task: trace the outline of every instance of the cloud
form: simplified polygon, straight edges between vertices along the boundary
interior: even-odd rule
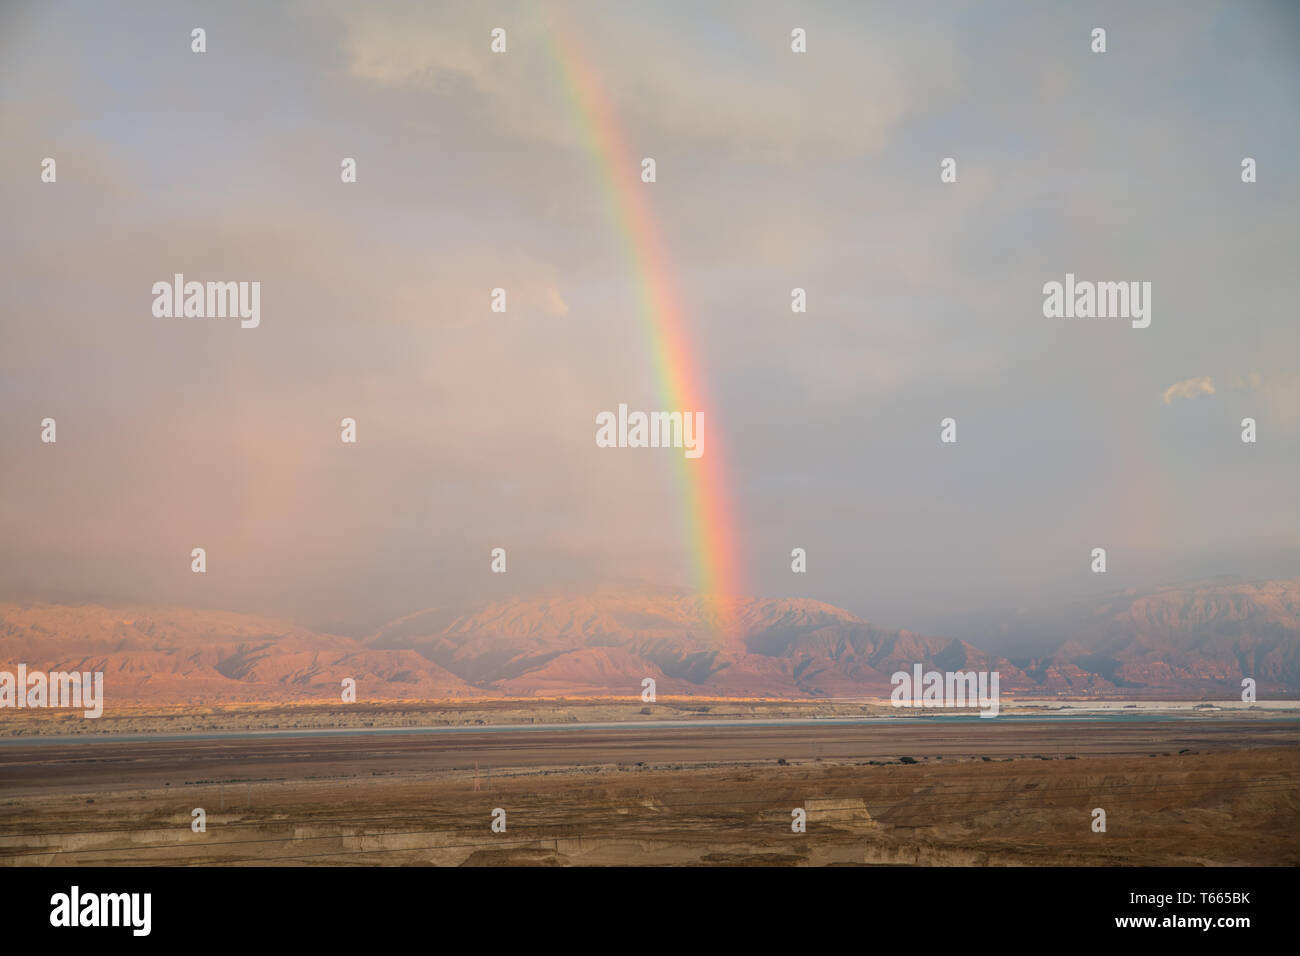
[[[1177,382],[1167,388],[1162,395],[1163,402],[1168,405],[1177,399],[1184,398],[1190,399],[1202,394],[1215,395],[1215,388],[1212,378],[1208,376],[1201,376]]]
[[[485,122],[523,141],[575,147],[584,141],[567,85],[597,81],[630,141],[661,150],[697,148],[765,161],[788,162],[796,155],[835,158],[878,153],[911,110],[936,103],[946,109],[963,88],[968,63],[956,28],[882,13],[875,18],[853,18],[814,31],[818,54],[800,58],[789,51],[790,24],[781,10],[747,6],[745,16],[681,6],[653,16],[556,5],[546,9],[509,9],[486,16],[478,5],[447,8],[389,0],[363,5],[336,3],[327,8],[341,28],[341,51],[350,77],[384,89],[421,91],[444,97],[471,97]],[[489,26],[508,24],[508,54],[490,52]],[[907,53],[912,46],[930,51],[923,62]],[[735,35],[733,43],[718,45],[720,35]],[[577,58],[588,65],[571,76]],[[846,104],[852,104],[852,121],[846,120]]]
[[[1288,426],[1300,422],[1300,374],[1292,373],[1274,373],[1266,377],[1256,371],[1252,371],[1243,379],[1238,378],[1233,380],[1233,388],[1252,392],[1262,398],[1270,418],[1277,423]]]
[[[903,4],[784,4],[754,2],[632,4],[327,0],[327,4],[242,5],[224,18],[225,52],[194,58],[170,21],[134,7],[104,17],[43,3],[0,14],[0,61],[0,207],[24,227],[0,236],[0,436],[0,591],[18,596],[41,585],[148,600],[382,621],[417,607],[524,591],[543,579],[595,580],[611,572],[685,584],[693,539],[680,498],[680,458],[598,450],[593,415],[624,400],[653,409],[658,385],[637,250],[609,193],[570,79],[590,76],[622,133],[633,185],[642,155],[657,157],[661,182],[644,190],[679,307],[684,344],[715,405],[713,429],[753,593],[791,594],[790,541],[821,555],[808,595],[920,630],[966,629],[969,610],[1022,607],[1024,589],[1062,595],[1079,587],[1077,535],[1130,542],[1154,576],[1264,569],[1275,553],[1295,564],[1296,499],[1284,481],[1300,421],[1299,328],[1286,302],[1300,180],[1274,178],[1268,204],[1246,203],[1233,166],[1209,157],[1153,181],[1132,175],[1177,153],[1201,157],[1207,129],[1275,156],[1297,153],[1295,124],[1278,123],[1297,90],[1293,58],[1268,9],[1241,17],[1173,4],[1127,19],[1126,46],[1142,58],[1094,58],[1076,18],[1047,5],[1025,16],[1016,4],[958,5],[940,19]],[[1036,320],[1032,289],[1066,269],[1104,277],[1143,276],[1167,290],[1170,340]],[[261,327],[153,318],[150,286],[174,273],[263,282]],[[1248,415],[1260,422],[1250,470],[1231,456],[1204,456],[1205,439]],[[1174,486],[1157,509],[1115,480],[1101,447]],[[1249,58],[1252,68],[1189,85],[1186,65],[1223,61],[1225,49]],[[1152,402],[1161,379],[1165,401],[1216,395],[1176,429]],[[1105,148],[1111,124],[1136,119],[1122,155]],[[491,575],[485,557],[495,545],[510,549],[510,575]],[[1076,439],[1046,448],[1034,436],[1061,421]],[[937,424],[954,413],[962,444],[941,445]],[[1245,494],[1256,507],[1225,515],[1213,503]],[[207,546],[209,575],[190,574],[188,553]],[[938,161],[956,156],[960,182],[940,184]],[[40,183],[39,159],[58,158],[58,185]],[[58,446],[38,442],[43,417],[58,418]],[[795,22],[809,30],[806,56],[788,47]],[[990,562],[979,549],[993,536],[1014,542]],[[359,182],[340,182],[341,157],[358,158]],[[358,420],[359,444],[340,443],[342,417]],[[509,30],[508,54],[489,50],[494,26]],[[808,290],[808,314],[789,311],[794,286]],[[496,287],[508,290],[508,313],[489,310]],[[1224,245],[1216,221],[1252,239]],[[1225,276],[1205,286],[1182,282],[1188,274]],[[1224,315],[1250,316],[1225,336]]]

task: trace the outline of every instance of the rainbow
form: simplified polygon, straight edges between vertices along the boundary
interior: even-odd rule
[[[598,76],[570,28],[557,22],[556,28],[544,30],[561,82],[597,176],[632,277],[656,382],[660,409],[703,412],[708,444],[705,455],[693,461],[677,455],[676,477],[683,507],[683,519],[692,557],[692,579],[708,614],[724,636],[735,636],[735,599],[741,595],[738,552],[725,465],[725,446],[709,396],[694,363],[684,313],[674,281],[670,260],[659,233],[649,198],[654,187],[640,181],[641,160],[630,151]]]

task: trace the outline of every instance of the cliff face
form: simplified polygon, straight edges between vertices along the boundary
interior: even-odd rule
[[[413,652],[371,649],[354,639],[309,631],[284,621],[240,614],[180,608],[0,604],[0,670],[13,671],[19,662],[43,671],[103,671],[108,705],[216,703],[242,701],[281,701],[310,698],[340,700],[342,679],[352,677],[362,687],[384,688],[390,697],[478,696],[481,692]]]
[[[1148,593],[1119,595],[1098,604],[1091,620],[1080,625],[1077,637],[1056,651],[1053,662],[1068,662],[1113,681],[1118,687],[1207,691],[1232,683],[1239,689],[1242,675],[1255,678],[1262,692],[1295,692],[1300,686],[1300,581],[1295,579],[1243,584],[1213,583],[1162,588]]]
[[[639,695],[643,677],[655,678],[658,694],[807,697],[888,696],[891,674],[920,662],[926,669],[1000,671],[1002,692],[1022,696],[1050,695],[1238,697],[1243,675],[1255,678],[1260,696],[1300,693],[1300,580],[1255,583],[1190,585],[1107,597],[1069,626],[1069,639],[1037,656],[1011,659],[989,654],[964,641],[880,628],[837,607],[804,599],[753,599],[734,602],[734,632],[719,634],[708,603],[692,596],[627,592],[512,600],[463,614],[435,608],[395,620],[363,640],[314,632],[283,621],[244,614],[177,608],[0,604],[0,669],[102,670],[108,692],[120,702],[185,704],[233,701],[338,700],[343,678],[354,678],[364,699],[404,699],[484,696]]]
[[[726,642],[715,634],[704,604],[690,597],[625,594],[510,601],[467,615],[417,614],[380,630],[370,640],[371,646],[411,648],[472,682],[514,694],[625,692],[644,676],[654,677],[661,693],[814,696],[886,695],[891,674],[919,663],[941,670],[999,670],[1002,691],[1021,695],[1200,696],[1238,697],[1242,676],[1255,677],[1261,694],[1300,693],[1300,580],[1244,584],[1214,584],[1164,588],[1150,593],[1109,596],[1069,627],[1069,639],[1037,656],[1016,659],[990,654],[966,642],[876,627],[844,610],[816,601],[796,599],[747,600],[737,604],[740,639]]]

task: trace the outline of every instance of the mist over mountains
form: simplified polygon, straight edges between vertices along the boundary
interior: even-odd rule
[[[744,599],[735,601],[736,635],[726,638],[711,623],[709,602],[673,592],[621,591],[513,599],[466,611],[432,608],[404,616],[361,638],[320,633],[277,619],[229,612],[167,607],[0,603],[0,669],[104,670],[109,706],[199,704],[242,701],[338,700],[343,678],[355,678],[359,700],[508,696],[638,696],[644,676],[655,678],[659,695],[811,698],[888,696],[891,673],[919,664],[939,670],[998,670],[1002,693],[1017,696],[1239,698],[1241,677],[1255,677],[1260,697],[1300,695],[1300,578],[1250,583],[1203,583],[1108,595],[1056,624],[1070,637],[1029,654],[994,655],[966,641],[876,626],[842,609],[809,599]]]

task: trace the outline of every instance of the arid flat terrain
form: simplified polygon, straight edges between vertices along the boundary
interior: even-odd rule
[[[6,865],[94,864],[489,865],[643,864],[1294,865],[1300,862],[1300,739],[1295,721],[1188,718],[1168,720],[920,722],[768,725],[458,730],[454,732],[170,737],[144,741],[6,741],[0,748],[0,855]],[[791,832],[793,809],[806,810],[807,832]],[[1106,832],[1093,832],[1094,808],[1106,811]],[[206,814],[206,833],[191,830],[196,807]],[[506,832],[490,829],[497,808],[506,811]]]
[[[644,723],[728,720],[750,721],[885,718],[894,720],[931,719],[942,714],[978,715],[977,708],[936,710],[891,707],[887,699],[833,699],[815,700],[677,697],[662,696],[649,706],[635,698],[551,698],[360,702],[344,705],[337,702],[249,703],[161,707],[154,705],[115,708],[90,721],[76,711],[47,709],[6,710],[0,723],[0,739],[26,737],[97,737],[239,732],[284,732],[356,729],[401,729],[546,726],[591,723]],[[1264,701],[1247,705],[1236,702],[1159,701],[1033,700],[1004,699],[1002,703],[1002,718],[1045,716],[1061,718],[1099,716],[1132,718],[1181,716],[1199,719],[1300,719],[1300,701]]]

